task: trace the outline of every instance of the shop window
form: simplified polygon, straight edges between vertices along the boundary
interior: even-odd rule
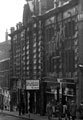
[[[73,20],[70,21],[65,24],[65,37],[72,37],[75,33],[75,21]]]

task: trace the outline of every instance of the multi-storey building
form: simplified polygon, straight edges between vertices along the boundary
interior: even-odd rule
[[[18,94],[21,94],[21,89],[23,89],[25,96],[25,103],[27,107],[28,102],[27,98],[26,81],[29,80],[40,80],[41,78],[42,72],[40,71],[43,71],[43,66],[42,62],[43,58],[42,59],[43,54],[43,52],[42,54],[43,48],[41,46],[42,42],[41,23],[40,21],[36,22],[34,20],[34,23],[29,23],[27,27],[26,25],[26,29],[24,26],[20,26],[20,24],[17,25],[17,29],[15,31],[13,27],[11,30],[11,35],[10,33],[11,39],[11,59],[10,68],[11,90],[12,92],[11,101],[16,100],[16,102],[12,103],[14,107],[14,103],[18,103],[20,98],[19,96],[21,96]],[[31,112],[35,112],[39,111],[36,106],[39,106],[40,102],[40,90],[31,90],[30,93],[30,110]],[[37,103],[36,101],[37,98]],[[33,107],[34,106],[36,107]]]
[[[53,99],[54,100],[58,101],[62,98],[63,105],[66,100],[70,100],[74,99],[78,105],[83,98],[82,87],[83,83],[82,82],[83,74],[82,76],[83,62],[82,47],[83,43],[82,38],[82,19],[83,21],[82,15],[83,15],[82,11],[82,7],[83,3],[82,0],[68,0],[70,1],[65,4],[63,2],[62,6],[60,5],[44,14],[37,17],[26,25],[25,27],[23,26],[18,25],[17,30],[11,31],[11,87],[14,93],[16,91],[15,99],[17,95],[17,97],[16,101],[19,102],[20,97],[19,91],[23,90],[25,95],[25,99],[26,109],[30,109],[31,112],[41,112],[45,113],[46,111],[46,105],[48,101]],[[35,80],[33,81],[39,80],[40,85],[39,90],[30,90],[26,85],[26,81],[28,82],[27,86],[29,84],[31,80]]]
[[[9,71],[10,65],[10,40],[9,42],[7,35],[8,37],[8,33],[6,31],[6,41],[0,43],[0,104],[3,104],[3,109],[4,109],[10,110],[10,89],[9,91],[10,87],[10,69]]]
[[[45,100],[47,102],[50,100],[54,99],[58,101],[58,100],[62,99],[62,102],[65,102],[66,98],[68,100],[75,99],[76,101],[76,84],[78,80],[78,17],[78,1],[71,1],[71,2],[67,4],[57,8],[53,10],[42,16],[42,17],[44,24],[44,28],[43,30],[45,34],[44,33],[45,49],[45,71],[46,75],[44,79],[44,82],[47,83],[46,86],[45,93],[44,93],[46,97]]]
[[[72,0],[67,3],[68,4],[63,4],[62,6],[58,7],[55,9],[50,11],[44,15],[42,17],[44,28],[43,30],[45,34],[44,35],[43,37],[45,42],[45,75],[46,75],[43,79],[44,85],[46,86],[44,90],[44,101],[45,101],[43,105],[44,106],[44,110],[46,110],[46,105],[48,101],[53,99],[57,101],[59,101],[61,98],[63,105],[66,100],[70,100],[74,99],[78,105],[83,98],[82,88],[83,82],[82,84],[83,60],[83,55],[82,51],[83,51],[82,47],[83,43],[82,38],[82,20],[83,22],[82,13],[82,9],[83,1],[78,1]]]

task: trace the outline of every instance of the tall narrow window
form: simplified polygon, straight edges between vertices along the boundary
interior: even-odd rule
[[[75,33],[75,21],[73,20],[70,21],[65,24],[65,37],[72,37]]]

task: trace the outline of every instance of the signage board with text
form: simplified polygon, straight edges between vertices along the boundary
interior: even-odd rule
[[[39,80],[26,80],[26,90],[39,90]]]

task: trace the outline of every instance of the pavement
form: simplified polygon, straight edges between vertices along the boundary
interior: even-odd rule
[[[47,116],[41,116],[38,114],[34,114],[30,113],[30,117],[29,114],[27,113],[23,115],[20,115],[19,117],[19,112],[17,111],[10,111],[2,110],[4,111],[0,110],[0,114],[4,114],[9,115],[14,117],[18,117],[26,120],[48,120]]]
[[[4,114],[9,115],[15,117],[21,118],[27,120],[48,120],[47,116],[42,116],[38,114],[34,114],[30,113],[30,117],[28,113],[25,114],[20,116],[19,115],[18,111],[10,111],[2,110],[4,111],[0,110],[0,114]],[[58,120],[58,118],[53,118],[50,120]],[[66,120],[64,118],[61,120]],[[79,120],[81,119],[77,119],[75,120]]]

